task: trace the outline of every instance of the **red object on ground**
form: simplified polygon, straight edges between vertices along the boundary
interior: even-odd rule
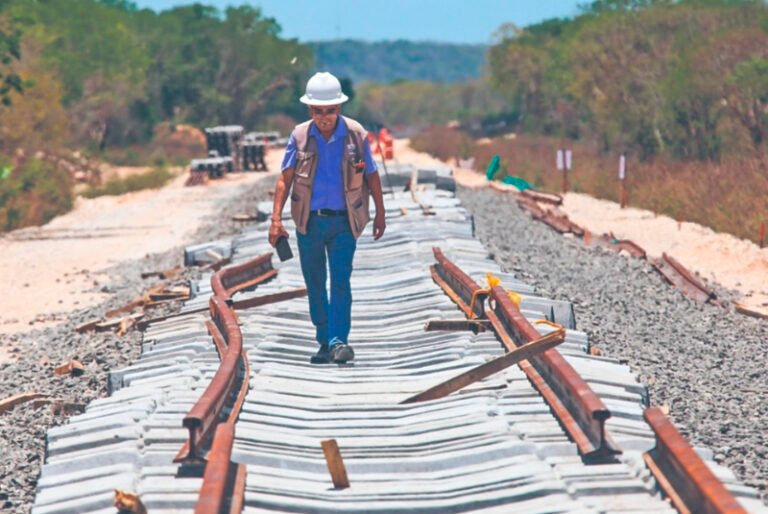
[[[367,138],[373,154],[379,154],[379,147],[376,140],[375,136],[372,132],[368,132],[367,134]]]
[[[383,147],[383,157],[386,159],[393,159],[393,139],[389,131],[384,127],[380,129],[378,137]]]

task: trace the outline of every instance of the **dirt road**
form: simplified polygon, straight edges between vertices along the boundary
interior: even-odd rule
[[[211,181],[206,186],[184,187],[186,175],[177,177],[162,189],[141,191],[114,197],[106,196],[88,200],[80,198],[72,211],[53,220],[45,226],[14,231],[0,238],[0,267],[3,271],[3,293],[0,297],[0,335],[22,332],[64,319],[73,310],[97,304],[109,294],[101,290],[105,279],[104,270],[127,260],[141,258],[147,254],[165,251],[180,245],[189,244],[189,237],[203,222],[214,215],[214,207],[237,190],[263,177],[264,173],[241,173],[230,175],[221,180]],[[282,152],[277,149],[268,153],[270,169],[277,169]],[[4,345],[0,344],[0,362],[2,362]]]

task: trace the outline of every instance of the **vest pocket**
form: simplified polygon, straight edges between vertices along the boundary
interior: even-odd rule
[[[297,151],[297,160],[295,173],[299,177],[305,178],[309,178],[311,174],[313,166],[315,156],[315,152],[311,152]]]
[[[312,192],[311,187],[311,183],[307,179],[297,178],[294,182],[290,198],[291,200],[291,214],[297,229],[302,233],[306,233],[306,225],[309,212],[309,206]]]
[[[370,218],[368,210],[368,193],[367,188],[361,187],[347,192],[347,203],[349,211],[350,225],[356,237],[360,235],[364,229]]]
[[[347,164],[347,176],[348,180],[347,186],[347,190],[353,190],[361,188],[363,183],[365,172],[363,171],[358,171],[349,164]]]

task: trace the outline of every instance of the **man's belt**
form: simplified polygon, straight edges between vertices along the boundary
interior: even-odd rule
[[[314,214],[318,216],[324,216],[322,217],[333,216],[347,216],[347,210],[341,210],[325,209],[321,209],[310,211],[310,214]]]

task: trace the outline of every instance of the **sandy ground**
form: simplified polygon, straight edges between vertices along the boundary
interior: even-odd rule
[[[21,332],[63,319],[73,310],[98,304],[108,293],[100,292],[100,282],[106,280],[104,270],[121,262],[189,243],[188,238],[205,219],[210,219],[217,203],[239,188],[258,179],[263,174],[248,173],[232,175],[203,187],[183,187],[185,176],[180,176],[163,189],[142,191],[115,197],[102,197],[89,200],[79,199],[74,210],[53,220],[45,226],[14,231],[0,238],[0,269],[4,270],[3,286],[4,294],[0,296],[0,335]],[[619,209],[618,205],[579,194],[570,193],[565,196],[563,209],[574,222],[596,234],[612,231],[617,237],[632,239],[654,257],[666,252],[704,277],[741,292],[747,305],[765,309],[768,305],[768,249],[761,250],[755,244],[690,223],[678,224],[674,219],[637,209]],[[445,164],[430,156],[410,149],[407,140],[396,140],[394,151],[398,161],[419,165]],[[466,169],[454,168],[457,181],[471,187],[486,187],[486,181],[481,174]],[[278,169],[282,152],[276,149],[268,154],[269,169]],[[7,357],[4,344],[0,344],[0,362]]]
[[[687,222],[679,223],[670,217],[658,215],[650,211],[632,208],[621,209],[618,204],[577,193],[567,193],[561,208],[573,222],[595,234],[613,232],[618,239],[630,239],[645,249],[650,257],[659,257],[665,252],[706,279],[740,292],[744,297],[739,301],[748,307],[768,313],[768,248],[760,249],[756,244],[727,234],[717,233],[707,227]],[[396,140],[394,149],[395,155],[399,160],[416,164],[445,164],[429,155],[416,152],[408,147],[408,140]],[[482,174],[470,170],[453,167],[458,182],[469,187],[487,187],[487,182]]]
[[[216,181],[209,181],[207,186],[185,187],[186,174],[180,175],[160,190],[146,190],[114,197],[106,196],[93,199],[79,199],[71,212],[56,218],[44,226],[17,230],[0,237],[0,269],[4,270],[3,293],[0,297],[0,343],[4,334],[18,333],[64,319],[72,310],[95,305],[107,296],[100,291],[100,282],[107,279],[103,271],[123,261],[141,258],[148,254],[165,251],[189,243],[189,237],[206,219],[210,220],[218,202],[230,196],[234,191],[263,177],[264,173],[237,173]],[[282,152],[277,150],[268,153],[269,169],[277,169]],[[0,344],[0,362],[4,357],[4,344]]]

